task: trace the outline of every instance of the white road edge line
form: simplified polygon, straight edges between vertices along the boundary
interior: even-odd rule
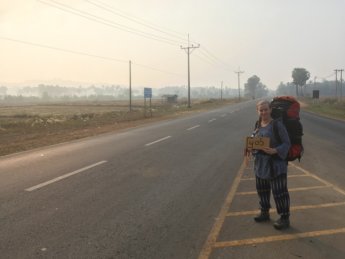
[[[162,138],[150,143],[145,144],[145,146],[149,146],[162,141],[167,139],[171,138],[171,136],[167,136],[167,137]]]
[[[196,128],[200,127],[200,125],[195,125],[197,126],[194,126],[190,128],[186,129],[186,130],[190,131],[188,130],[192,130]]]
[[[210,123],[216,120],[214,117],[213,119],[209,120],[208,123]]]
[[[48,185],[64,179],[66,178],[82,172],[107,162],[108,161],[100,161],[100,162],[90,165],[72,172],[58,177],[40,184],[34,186],[26,189],[24,190],[30,192],[41,188]]]

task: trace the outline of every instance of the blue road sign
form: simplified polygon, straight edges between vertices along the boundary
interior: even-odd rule
[[[144,88],[144,98],[152,98],[152,88]]]

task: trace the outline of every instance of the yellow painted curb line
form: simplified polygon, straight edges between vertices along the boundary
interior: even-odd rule
[[[216,242],[222,226],[224,222],[230,207],[233,200],[241,179],[246,166],[246,161],[244,160],[240,168],[228,194],[214,225],[213,226],[211,231],[199,255],[198,259],[208,259]]]

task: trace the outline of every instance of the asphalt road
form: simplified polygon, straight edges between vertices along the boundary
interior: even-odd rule
[[[305,148],[305,154],[302,163],[305,168],[309,170],[314,171],[320,176],[337,185],[345,187],[345,122],[343,121],[336,120],[320,117],[310,113],[303,112],[301,115],[305,131],[305,135],[303,139]]]
[[[244,137],[250,134],[256,119],[255,105],[250,101],[217,110],[177,119],[162,122],[113,134],[109,134],[37,150],[4,157],[0,159],[0,244],[1,258],[198,258],[212,229],[241,166]],[[302,117],[306,135],[304,139],[306,148],[305,155],[300,165],[339,187],[345,187],[344,165],[345,140],[341,134],[344,130],[344,123],[331,120],[326,120],[304,113]],[[240,234],[243,229],[235,229],[231,232]],[[224,256],[213,254],[217,258],[228,258],[225,253]]]

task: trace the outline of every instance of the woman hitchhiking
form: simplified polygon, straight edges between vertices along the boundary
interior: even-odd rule
[[[270,138],[270,147],[266,147],[259,150],[253,151],[254,159],[254,170],[256,177],[256,187],[260,202],[260,206],[261,212],[253,219],[257,222],[262,222],[270,220],[269,209],[271,208],[270,201],[270,197],[271,189],[275,201],[277,212],[281,217],[274,224],[275,229],[284,229],[290,226],[289,216],[290,200],[287,185],[287,162],[285,159],[288,153],[290,146],[290,142],[288,134],[285,127],[281,121],[274,121],[271,116],[271,109],[269,101],[264,100],[258,102],[256,107],[259,117],[253,136]],[[280,141],[274,136],[274,132],[278,133],[280,137]],[[273,127],[277,127],[277,129],[273,129]]]

